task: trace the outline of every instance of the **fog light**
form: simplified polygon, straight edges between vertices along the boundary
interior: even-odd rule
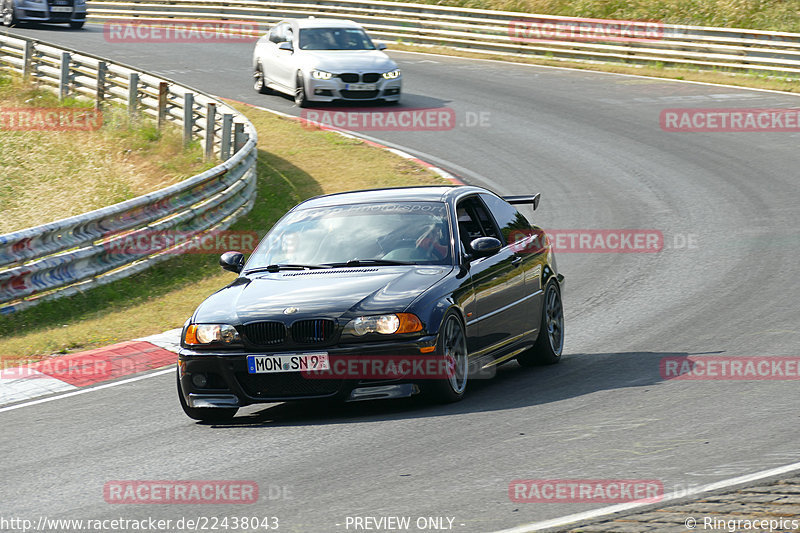
[[[200,388],[204,388],[207,384],[207,379],[205,375],[200,373],[197,373],[192,375],[192,382],[196,387]]]

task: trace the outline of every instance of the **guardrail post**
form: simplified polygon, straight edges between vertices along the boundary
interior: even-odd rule
[[[26,41],[24,46],[23,53],[22,75],[24,81],[28,81],[31,75],[32,68],[33,52],[33,41]]]
[[[205,129],[206,134],[205,141],[205,159],[211,159],[213,155],[213,149],[216,115],[216,104],[212,102],[207,104],[207,111]]]
[[[106,81],[107,63],[104,61],[99,61],[96,76],[96,96],[95,107],[99,109],[102,107],[105,99],[105,89]]]
[[[184,94],[183,141],[184,149],[192,142],[193,131],[194,127],[194,95],[190,91]]]
[[[164,123],[166,119],[166,111],[168,91],[168,82],[159,82],[158,105],[158,110],[157,127],[158,131],[162,130]]]
[[[71,54],[68,52],[61,52],[61,60],[59,82],[59,101],[63,100],[69,95],[70,77],[70,66]]]
[[[135,119],[138,114],[139,81],[139,73],[130,73],[129,77],[128,98],[128,105],[129,115],[131,119]]]
[[[234,127],[234,153],[238,152],[242,148],[246,142],[247,138],[244,132],[244,123],[236,123]]]
[[[233,115],[225,113],[223,116],[221,138],[220,156],[222,160],[228,160],[231,156],[231,140],[233,119]]]

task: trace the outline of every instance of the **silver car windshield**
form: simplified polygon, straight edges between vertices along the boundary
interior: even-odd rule
[[[375,46],[369,37],[363,30],[356,28],[305,28],[299,30],[299,48],[302,50],[376,50]]]
[[[326,265],[346,263],[350,261],[378,261],[423,264],[451,264],[450,230],[446,204],[439,202],[400,202],[347,205],[298,210],[287,215],[273,227],[254,252],[247,266],[247,270],[283,264]]]

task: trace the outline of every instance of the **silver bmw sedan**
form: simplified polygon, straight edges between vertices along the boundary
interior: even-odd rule
[[[352,101],[383,101],[396,104],[400,99],[402,78],[398,65],[384,53],[385,45],[374,43],[359,24],[348,20],[307,18],[303,19],[288,19],[278,22],[269,32],[258,40],[253,54],[254,88],[263,95],[275,91],[293,96],[298,107],[306,107],[313,102]]]

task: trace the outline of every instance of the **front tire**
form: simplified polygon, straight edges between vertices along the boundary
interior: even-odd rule
[[[80,29],[84,27],[85,21],[70,21],[68,26],[72,29]]]
[[[560,362],[564,340],[564,328],[563,307],[558,283],[552,278],[545,287],[542,312],[538,337],[534,346],[517,356],[518,362],[523,366],[533,366],[553,364]]]
[[[2,8],[0,11],[0,23],[5,26],[9,27],[17,25],[19,21],[15,14],[13,4],[13,0],[7,0],[2,3]]]
[[[457,313],[450,311],[443,320],[438,340],[436,353],[444,357],[448,364],[449,379],[434,380],[427,384],[430,397],[435,401],[442,403],[451,403],[459,401],[463,398],[466,389],[468,377],[468,355],[465,329]]]
[[[269,94],[271,91],[266,84],[262,66],[259,64],[256,68],[253,75],[254,79],[254,90],[260,94]]]
[[[188,406],[184,397],[181,387],[179,372],[177,378],[177,390],[181,407],[186,415],[192,419],[204,422],[222,422],[231,420],[239,409],[235,408],[193,408]]]
[[[296,83],[294,99],[296,105],[301,108],[305,108],[309,106],[309,101],[307,98],[305,87],[304,78],[301,72],[298,72],[296,76]]]

